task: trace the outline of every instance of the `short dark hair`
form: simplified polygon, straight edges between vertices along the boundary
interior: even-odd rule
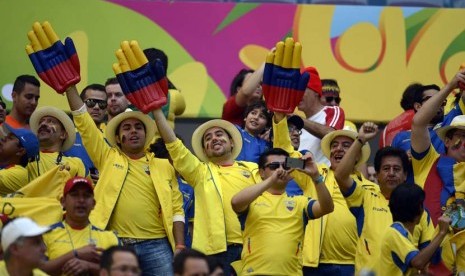
[[[416,218],[422,214],[423,210],[423,203],[425,198],[425,194],[422,188],[415,184],[407,183],[399,185],[392,191],[389,201],[389,207],[394,221],[405,222],[414,222]]]
[[[106,86],[110,85],[119,84],[118,79],[115,77],[111,77],[107,79],[104,86],[106,87]]]
[[[127,252],[133,254],[136,258],[139,263],[139,261],[137,255],[135,251],[132,247],[117,245],[119,246],[112,246],[109,248],[103,251],[103,252],[100,259],[100,268],[108,270],[110,270],[113,263],[113,257],[114,253],[119,252]]]
[[[434,84],[429,84],[431,85],[422,85],[415,90],[414,97],[414,103],[420,103],[420,105],[423,101],[423,93],[428,90],[435,90],[440,91],[440,87]]]
[[[105,86],[104,86],[100,84],[90,84],[84,88],[80,94],[80,98],[84,101],[85,99],[87,90],[92,90],[101,91],[105,94],[105,98],[107,99],[107,95],[106,93]]]
[[[261,100],[257,100],[253,102],[246,106],[243,117],[246,118],[248,114],[254,110],[255,109],[260,109],[264,113],[267,120],[266,127],[267,125],[267,127],[271,125],[271,122],[272,116],[266,105],[265,101]]]
[[[340,94],[340,88],[336,80],[334,79],[321,79],[322,87],[322,92],[323,96],[325,93],[336,93]]]
[[[174,273],[182,275],[184,272],[184,267],[186,260],[190,258],[199,259],[203,259],[208,265],[208,260],[206,255],[203,253],[199,251],[192,249],[187,248],[182,251],[174,257],[173,266]]]
[[[409,110],[414,108],[414,105],[415,91],[421,88],[422,86],[422,84],[418,83],[412,83],[406,87],[402,95],[402,97],[400,103],[401,106],[404,111]]]
[[[31,75],[21,75],[16,78],[16,79],[13,86],[13,91],[14,91],[19,94],[23,91],[26,84],[27,83],[37,87],[40,87],[40,83],[39,80],[35,77]]]
[[[280,148],[274,148],[270,149],[261,154],[259,158],[258,163],[259,168],[264,169],[269,155],[283,155],[287,157],[289,157],[289,153],[284,150]]]
[[[388,156],[396,157],[400,158],[404,172],[407,173],[409,170],[411,165],[407,154],[404,150],[398,148],[390,147],[392,146],[388,146],[378,150],[375,155],[374,162],[374,167],[376,172],[379,173],[380,171],[382,161],[384,157],[390,157]]]
[[[232,81],[230,87],[230,96],[237,94],[237,89],[242,86],[246,75],[254,72],[254,70],[248,69],[241,69],[235,76]]]

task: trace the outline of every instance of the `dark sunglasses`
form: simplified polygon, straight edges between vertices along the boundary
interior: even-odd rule
[[[298,133],[298,135],[301,135],[302,134],[302,130],[297,128],[293,126],[288,126],[288,130],[290,134],[291,133],[295,131],[299,132]]]
[[[432,96],[425,96],[427,97],[423,98],[422,99],[421,103],[422,103],[430,99]],[[447,100],[443,101],[443,102],[441,106],[444,107],[446,106],[447,102]]]
[[[99,107],[101,109],[106,109],[107,107],[107,101],[94,99],[89,99],[85,100],[86,107],[93,108],[97,103]]]
[[[334,101],[337,103],[335,104],[339,104],[341,102],[341,98],[339,97],[324,97],[326,98],[326,102],[329,102],[327,103]]]
[[[290,168],[285,165],[285,162],[274,162],[267,164],[263,167],[268,168],[273,171],[279,168],[280,167],[281,167],[285,170],[289,170]]]

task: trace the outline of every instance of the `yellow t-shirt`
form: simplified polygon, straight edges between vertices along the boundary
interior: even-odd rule
[[[136,160],[128,159],[129,169],[124,184],[109,223],[109,229],[116,231],[119,237],[147,239],[162,238],[167,236],[163,224],[161,211],[161,206],[152,179],[150,178],[149,163],[145,156]],[[160,181],[164,181],[162,178]]]
[[[354,217],[351,213],[335,179],[333,171],[330,170],[325,180],[328,190],[332,188],[332,197],[334,205],[334,211],[326,216],[327,220],[322,246],[320,257],[320,263],[333,264],[354,264],[357,239],[356,222]]]
[[[46,152],[39,152],[39,158],[37,161],[29,162],[26,167],[28,172],[29,182],[53,168],[57,167],[58,152],[52,152],[54,153]],[[77,176],[86,177],[86,172],[85,167],[83,163],[80,158],[74,157],[70,157],[62,156],[59,164],[67,164],[70,168],[69,173],[73,176]]]
[[[251,185],[251,182],[255,183],[254,179],[251,173],[248,169],[243,167],[236,161],[232,166],[220,166],[218,172],[219,180],[220,180],[223,197],[223,202],[225,218],[226,234],[228,245],[233,243],[242,244],[242,235],[239,221],[237,215],[232,209],[231,202],[232,197],[245,188]]]
[[[381,238],[392,223],[392,215],[389,208],[389,202],[379,190],[374,190],[368,189],[358,183],[354,182],[352,189],[345,195],[348,206],[356,218],[357,224],[358,238],[355,262],[355,267],[356,273],[364,269],[370,270],[374,268],[379,255],[381,244]],[[415,228],[413,239],[415,246],[422,248],[428,245],[434,234],[434,227],[428,214],[425,210],[419,223]]]
[[[19,165],[15,165],[8,168],[0,169],[0,196],[4,196],[10,193],[15,192],[24,186],[28,183],[28,174],[27,169]]]
[[[93,244],[101,248],[106,249],[114,245],[119,245],[119,241],[116,235],[111,231],[107,231],[101,230],[90,224],[83,229],[78,230],[70,227],[66,222],[62,221],[51,226],[51,230],[43,235],[43,239],[47,249],[46,254],[49,260],[55,259],[73,250],[75,250],[90,244]]]
[[[314,218],[310,208],[316,201],[304,196],[289,197],[287,194],[275,195],[265,192],[250,204],[248,210],[239,216],[244,229],[243,249],[241,258],[242,260],[242,271],[239,275],[301,275],[302,271],[301,258],[301,251],[304,234],[304,228],[307,220]]]
[[[6,268],[6,264],[5,261],[0,261],[0,274],[1,276],[5,276],[9,275],[9,274]],[[35,276],[48,276],[48,274],[47,274],[42,271],[38,269],[34,269],[32,275]]]
[[[412,236],[404,226],[399,222],[394,222],[386,231],[382,239],[381,243],[380,256],[376,264],[376,275],[381,276],[412,275],[418,271],[410,266],[412,260],[419,252],[414,243]]]

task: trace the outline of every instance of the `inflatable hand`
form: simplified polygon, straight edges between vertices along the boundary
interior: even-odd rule
[[[303,97],[309,79],[309,75],[306,71],[303,75],[300,72],[300,64],[302,47],[300,43],[296,42],[291,38],[287,38],[285,42],[278,42],[276,45],[276,50],[269,53],[267,57],[264,72],[262,88],[268,109],[272,111],[286,113],[292,113]]]
[[[136,41],[122,41],[121,48],[116,51],[116,56],[119,63],[113,64],[113,69],[120,85],[127,99],[142,112],[147,113],[153,110],[161,107],[167,103],[168,85],[166,74],[161,61],[159,60],[150,64]]]
[[[80,80],[80,66],[78,56],[73,42],[71,38],[66,38],[64,45],[60,40],[52,28],[49,22],[45,22],[41,25],[38,21],[33,24],[33,30],[28,32],[28,36],[30,44],[26,46],[26,51],[37,73],[42,80],[60,94],[66,91],[69,86],[77,84]]]

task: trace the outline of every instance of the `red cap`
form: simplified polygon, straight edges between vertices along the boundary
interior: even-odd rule
[[[310,76],[309,83],[308,81],[307,87],[312,90],[314,91],[321,96],[322,96],[322,84],[320,79],[319,74],[316,68],[314,67],[308,67],[304,69],[302,73],[304,72],[308,72]]]
[[[81,177],[77,176],[79,177],[74,177],[68,180],[65,185],[64,187],[63,196],[64,196],[70,192],[76,185],[81,184],[86,185],[89,189],[93,191],[93,186],[91,182],[86,178]]]

